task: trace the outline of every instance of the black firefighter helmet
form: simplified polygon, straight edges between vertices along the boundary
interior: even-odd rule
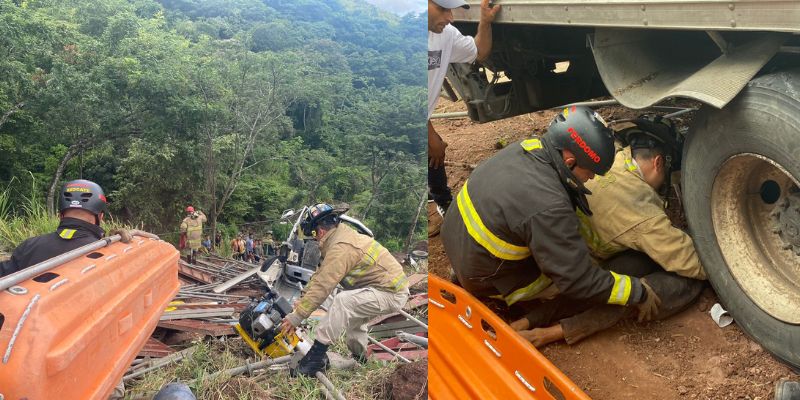
[[[319,224],[324,221],[331,223],[337,223],[340,221],[339,216],[348,211],[349,207],[345,205],[334,207],[327,203],[319,203],[309,208],[307,217],[301,222],[301,227],[303,234],[310,237],[316,229]]]
[[[575,155],[577,166],[590,170],[598,175],[604,175],[612,166],[615,154],[614,139],[611,131],[601,116],[586,106],[569,106],[556,116],[549,126],[546,135],[550,137],[550,142],[559,150],[568,149]]]
[[[664,156],[665,160],[665,166],[667,171],[675,171],[680,170],[681,164],[681,154],[683,137],[678,133],[671,120],[662,118],[661,116],[644,114],[632,121],[631,122],[635,125],[616,132],[616,135],[623,145],[628,146],[633,150],[643,148],[660,150]]]
[[[68,182],[63,186],[59,196],[59,211],[62,212],[67,209],[82,209],[88,211],[97,216],[101,213],[106,211],[107,205],[107,200],[101,187],[97,184],[88,180],[79,179]]]

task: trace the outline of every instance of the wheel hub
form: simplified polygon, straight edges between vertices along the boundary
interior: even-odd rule
[[[723,163],[714,181],[710,203],[712,223],[719,248],[732,276],[750,300],[770,316],[787,323],[800,325],[800,314],[796,312],[800,307],[800,271],[797,267],[800,250],[800,189],[800,185],[786,169],[769,158],[754,153],[742,153],[731,157]]]
[[[800,191],[795,190],[778,202],[771,214],[774,222],[774,232],[778,234],[782,241],[784,250],[792,250],[796,256],[800,256]]]

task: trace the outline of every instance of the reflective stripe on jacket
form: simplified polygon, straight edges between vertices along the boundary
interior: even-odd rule
[[[200,214],[197,218],[187,217],[182,221],[180,228],[180,233],[186,233],[187,242],[189,247],[196,250],[201,248],[203,223],[206,222],[206,217],[204,214]]]

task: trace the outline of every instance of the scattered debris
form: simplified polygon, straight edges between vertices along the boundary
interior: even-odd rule
[[[129,369],[127,374],[123,377],[123,381],[127,382],[128,381],[135,378],[157,369],[162,368],[174,362],[178,362],[184,358],[192,355],[196,348],[196,346],[191,347],[171,354],[162,358],[148,360],[140,359],[135,361],[133,366]]]
[[[143,348],[139,352],[138,357],[152,357],[159,358],[167,356],[171,354],[175,353],[175,350],[168,346],[158,340],[150,337]]]
[[[177,331],[197,333],[214,337],[218,336],[233,335],[235,332],[230,324],[222,324],[189,319],[178,319],[180,320],[161,321],[158,325],[158,327]]]
[[[161,321],[176,320],[191,318],[195,318],[199,319],[215,317],[231,317],[234,312],[234,308],[220,308],[216,309],[212,308],[204,308],[202,309],[190,309],[170,311],[165,312],[160,319]]]
[[[262,296],[267,287],[259,266],[244,262],[210,255],[198,257],[194,263],[179,261],[179,275],[182,285],[176,298],[164,311],[156,330],[129,369],[124,378],[126,382],[137,379],[146,374],[173,364],[191,355],[196,345],[177,352],[192,341],[208,337],[222,338],[226,340],[239,340],[233,327],[238,321],[239,313],[246,309],[251,299]],[[398,360],[408,363],[419,359],[424,364],[427,357],[427,273],[414,273],[408,277],[411,294],[408,301],[399,312],[377,318],[369,322],[370,335],[367,356],[373,359],[384,361]],[[287,368],[288,357],[279,357],[258,362],[254,362],[206,376],[204,380],[215,379],[224,375],[230,377],[247,373],[252,376],[255,370],[268,368]],[[323,375],[320,379],[323,385],[321,389],[328,399],[342,399],[341,395]],[[351,359],[343,357],[340,364],[351,367],[357,364]],[[249,379],[254,383],[265,378],[270,373],[264,373]],[[314,315],[318,317],[325,315],[324,310],[317,310]],[[413,391],[420,390],[418,384]]]
[[[733,318],[729,314],[719,303],[715,303],[710,309],[709,313],[716,324],[721,328],[725,327],[729,325],[733,322]]]

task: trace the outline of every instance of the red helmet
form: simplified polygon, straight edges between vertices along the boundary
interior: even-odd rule
[[[196,210],[192,207],[194,206],[192,206],[191,205],[186,208],[186,212],[193,212]]]

